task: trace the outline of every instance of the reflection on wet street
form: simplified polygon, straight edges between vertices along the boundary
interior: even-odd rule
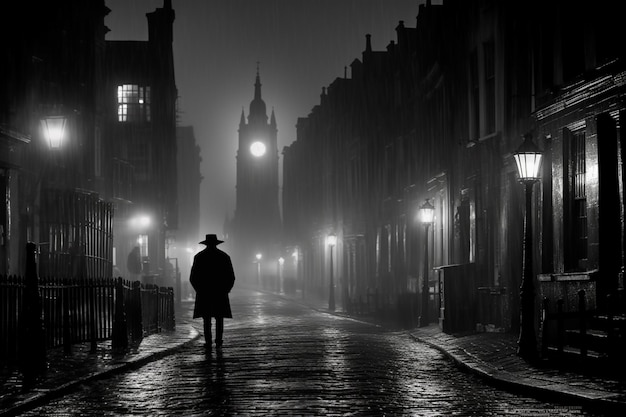
[[[543,402],[501,391],[458,369],[439,352],[412,340],[405,332],[388,330],[355,320],[341,318],[317,311],[270,294],[238,289],[231,296],[234,319],[226,322],[223,350],[205,351],[203,338],[173,355],[147,365],[133,372],[83,386],[81,390],[26,415],[183,415],[493,415],[593,415],[582,408]]]

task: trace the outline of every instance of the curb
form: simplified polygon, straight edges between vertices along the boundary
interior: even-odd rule
[[[20,401],[10,408],[0,411],[0,417],[13,416],[44,404],[69,393],[80,385],[97,380],[107,378],[124,372],[137,369],[151,362],[161,359],[174,353],[183,347],[195,341],[200,337],[200,333],[190,324],[190,339],[164,350],[146,354],[102,371],[92,373],[68,382],[54,389],[39,394],[26,400]]]
[[[524,377],[519,377],[509,372],[496,369],[492,367],[484,367],[477,364],[472,364],[468,361],[464,360],[460,355],[452,353],[451,351],[431,341],[408,332],[409,336],[415,340],[425,344],[439,351],[461,368],[480,377],[492,385],[509,391],[509,392],[525,394],[537,398],[560,402],[570,401],[568,405],[572,405],[571,402],[575,401],[577,405],[598,408],[602,407],[603,411],[624,415],[626,412],[626,403],[611,399],[619,396],[619,394],[611,394],[607,395],[603,398],[593,398],[571,392],[544,387],[537,385],[537,381],[529,380]],[[461,349],[466,355],[471,356],[465,350]]]

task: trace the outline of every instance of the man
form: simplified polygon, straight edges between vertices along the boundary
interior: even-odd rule
[[[190,282],[196,293],[196,299],[194,309],[193,318],[203,317],[206,347],[210,349],[212,337],[211,328],[211,319],[215,318],[216,335],[215,340],[216,347],[221,348],[223,341],[223,318],[232,318],[232,314],[228,295],[234,284],[235,278],[230,256],[218,249],[217,245],[224,242],[217,239],[216,234],[207,234],[205,240],[199,243],[208,246],[203,250],[195,255],[190,276]]]

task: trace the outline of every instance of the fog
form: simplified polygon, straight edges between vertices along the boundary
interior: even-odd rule
[[[274,109],[277,121],[279,152],[296,139],[295,125],[298,117],[305,117],[318,102],[322,89],[338,77],[343,77],[345,68],[355,59],[360,59],[365,45],[365,34],[372,34],[372,49],[384,50],[391,40],[396,40],[395,28],[400,20],[414,27],[419,5],[423,0],[239,0],[217,1],[195,0],[172,0],[172,6],[176,14],[174,25],[174,44],[176,83],[179,93],[179,125],[193,125],[197,142],[201,148],[203,182],[201,189],[201,235],[208,233],[222,234],[224,218],[232,215],[235,205],[237,131],[242,110],[248,115],[248,106],[253,98],[256,69],[259,62],[263,101],[267,104],[268,116]],[[146,14],[163,6],[163,0],[105,0],[111,11],[105,21],[110,30],[106,40],[146,40],[148,36]]]

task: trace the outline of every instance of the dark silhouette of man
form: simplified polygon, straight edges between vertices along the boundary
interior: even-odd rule
[[[195,255],[190,275],[190,282],[196,293],[196,299],[194,309],[193,318],[203,317],[206,347],[210,349],[212,336],[211,327],[212,318],[215,318],[216,335],[215,340],[216,347],[221,348],[223,343],[223,318],[232,318],[232,314],[228,295],[234,284],[235,278],[230,256],[218,249],[217,245],[224,242],[217,239],[216,234],[207,234],[205,240],[199,243],[208,246],[203,250]]]
[[[139,246],[135,246],[128,255],[127,260],[127,268],[131,275],[131,279],[136,280],[138,279],[142,271],[142,266],[141,261],[140,250]]]

